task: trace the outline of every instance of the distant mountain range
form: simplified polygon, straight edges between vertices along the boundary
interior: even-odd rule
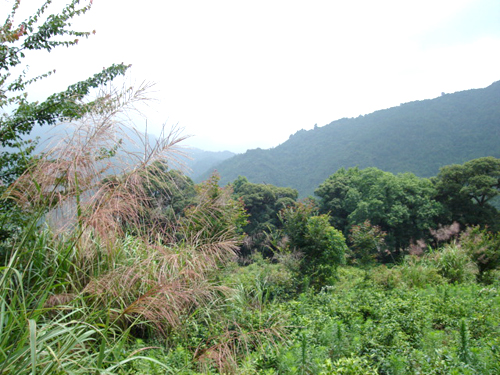
[[[172,168],[178,168],[189,177],[198,182],[202,181],[201,176],[208,170],[213,170],[214,167],[221,162],[236,155],[235,153],[228,151],[207,151],[195,148],[184,147],[180,150],[186,156],[171,154],[177,162],[172,163]],[[43,152],[47,147],[54,145],[63,138],[65,138],[73,132],[72,128],[63,125],[58,128],[51,126],[35,126],[30,134],[22,138],[27,139],[39,139],[38,146],[34,153]],[[144,153],[145,134],[139,133],[127,127],[121,127],[122,134],[117,136],[122,139],[121,151],[124,155],[132,153],[138,155]],[[148,133],[147,138],[151,148],[157,143],[157,136]],[[126,163],[130,160],[125,156],[123,162]],[[8,149],[0,147],[0,151],[9,151]],[[18,150],[11,150],[15,152]]]
[[[195,148],[191,148],[183,150],[189,157],[182,160],[188,169],[185,173],[187,175],[197,182],[201,182],[203,178],[204,174],[208,170],[212,171],[219,163],[236,155],[235,153],[228,151],[218,151],[220,152],[207,151]]]
[[[301,196],[312,195],[316,187],[338,169],[357,166],[361,168],[374,167],[394,173],[412,172],[421,177],[429,177],[437,174],[441,166],[452,164],[459,164],[472,159],[485,156],[500,157],[500,80],[486,88],[469,90],[450,94],[443,94],[438,98],[407,103],[356,118],[344,118],[309,131],[301,130],[294,134],[283,144],[268,150],[256,149],[234,156],[207,170],[198,180],[205,179],[215,168],[221,176],[221,184],[231,182],[241,175],[256,183],[265,183],[297,189]]]

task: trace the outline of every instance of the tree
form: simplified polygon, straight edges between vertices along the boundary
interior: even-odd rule
[[[147,174],[145,190],[150,198],[149,208],[154,211],[155,218],[160,222],[166,222],[182,216],[186,208],[194,203],[194,198],[196,194],[194,182],[179,170],[169,169],[166,161],[157,161],[147,168],[145,172]]]
[[[278,217],[279,211],[288,206],[294,205],[298,196],[298,192],[294,189],[290,188],[280,187],[268,184],[259,184],[251,183],[244,177],[240,176],[233,184],[234,194],[237,198],[242,198],[246,210],[249,215],[249,222],[245,227],[245,231],[248,235],[252,235],[277,228],[280,224]]]
[[[387,236],[385,232],[381,231],[379,227],[371,225],[370,221],[368,220],[358,225],[354,225],[350,230],[349,240],[352,250],[352,257],[354,258],[355,262],[364,267],[368,267],[372,265],[385,247],[384,237]]]
[[[347,250],[345,239],[342,233],[330,225],[328,215],[315,215],[315,207],[310,204],[299,203],[294,207],[290,207],[283,210],[280,215],[283,225],[283,231],[288,237],[290,247],[303,255],[301,266],[301,272],[314,286],[319,287],[331,283],[336,275],[337,267],[345,262],[345,254]]]
[[[348,171],[340,169],[319,186],[315,193],[320,199],[320,212],[327,213],[332,217],[331,222],[347,235],[351,226],[361,224],[367,220],[387,233],[386,242],[389,248],[397,252],[408,247],[412,240],[429,237],[429,228],[435,227],[435,220],[442,211],[442,207],[435,199],[436,190],[430,180],[423,178],[419,178],[409,173],[396,175],[373,168],[361,170],[351,167]]]
[[[498,210],[491,204],[492,200],[500,194],[500,159],[492,157],[484,157],[469,161],[461,165],[450,165],[441,168],[439,173],[434,180],[437,190],[437,199],[444,205],[445,209],[444,221],[450,222],[457,221],[463,226],[470,225],[487,225],[495,227],[499,226],[498,222],[499,218]]]
[[[7,186],[24,171],[34,146],[32,142],[22,140],[22,136],[30,133],[35,124],[48,125],[63,121],[79,118],[93,109],[98,103],[91,101],[83,102],[91,90],[110,82],[116,77],[125,73],[129,66],[122,64],[112,65],[86,80],[70,85],[65,91],[52,94],[44,102],[29,102],[28,88],[33,83],[51,76],[55,71],[29,78],[25,69],[15,77],[13,71],[18,71],[25,65],[26,51],[45,51],[49,52],[55,48],[75,46],[78,42],[78,38],[87,38],[92,33],[71,30],[71,19],[84,14],[92,7],[92,0],[86,5],[80,7],[81,0],[71,0],[59,14],[50,14],[42,21],[52,1],[46,0],[32,16],[16,25],[14,20],[21,0],[15,0],[12,10],[0,30],[0,111],[0,146],[10,148],[0,154],[0,181]],[[13,150],[22,150],[22,152],[13,152]]]

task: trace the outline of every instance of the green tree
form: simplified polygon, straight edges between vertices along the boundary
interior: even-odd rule
[[[150,234],[159,232],[171,235],[175,232],[179,219],[183,217],[185,209],[195,204],[196,191],[193,181],[178,170],[169,170],[167,160],[158,160],[140,170],[105,178],[102,183],[102,187],[108,192],[122,185],[122,194],[136,200],[136,216],[126,212],[121,219],[124,230],[134,233]]]
[[[232,185],[234,190],[234,195],[243,200],[246,210],[249,215],[249,222],[245,227],[245,231],[248,235],[252,235],[266,231],[277,229],[280,225],[278,214],[283,208],[294,205],[298,196],[298,192],[294,189],[265,184],[260,184],[250,183],[245,177],[239,176]]]
[[[450,165],[441,168],[439,173],[434,180],[437,190],[437,199],[442,203],[445,208],[443,221],[449,222],[458,221],[462,226],[473,225],[486,225],[499,229],[499,221],[500,219],[498,210],[491,204],[492,200],[500,194],[500,159],[492,157],[484,157],[469,161],[461,165]]]
[[[372,265],[385,247],[385,243],[384,239],[387,234],[381,230],[380,227],[371,225],[370,221],[368,220],[358,225],[355,225],[350,229],[349,240],[352,251],[352,256],[355,262],[365,267],[368,267]]]
[[[300,203],[298,205],[283,210],[280,216],[284,224],[284,233],[288,236],[289,242],[289,246],[303,255],[301,266],[301,272],[314,286],[319,287],[332,283],[333,279],[336,275],[337,267],[345,262],[345,254],[347,250],[347,246],[343,234],[330,225],[328,215],[315,215],[315,210],[313,205]]]
[[[154,217],[161,222],[172,220],[183,216],[184,210],[189,206],[194,204],[196,193],[194,182],[180,171],[168,168],[168,163],[164,161],[157,161],[147,168],[145,172],[147,175],[145,179],[145,189],[150,199],[150,209],[153,210]]]
[[[429,228],[435,227],[435,220],[442,211],[442,207],[434,198],[436,194],[435,188],[430,180],[423,178],[419,178],[409,173],[396,175],[373,168],[361,170],[357,168],[351,168],[347,170],[342,169],[338,171],[321,184],[315,192],[320,198],[320,212],[327,213],[332,217],[331,222],[346,234],[352,225],[359,225],[368,220],[383,231],[387,233],[386,242],[389,247],[397,252],[408,247],[412,240],[429,237]]]
[[[475,263],[477,264],[480,278],[483,278],[486,272],[500,268],[500,233],[493,233],[479,226],[470,227],[460,235],[460,244]]]

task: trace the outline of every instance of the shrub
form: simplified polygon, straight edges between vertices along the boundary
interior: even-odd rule
[[[467,229],[460,237],[460,244],[464,249],[465,251],[477,265],[478,267],[480,277],[482,278],[485,272],[499,268],[500,264],[500,235],[489,232],[485,229],[481,229],[478,225]]]
[[[324,215],[314,216],[314,206],[303,204],[299,204],[294,207],[287,208],[281,211],[280,218],[284,224],[284,233],[288,236],[290,248],[302,253],[303,257],[301,265],[301,272],[305,276],[306,284],[310,281],[312,285],[319,288],[327,284],[332,283],[335,276],[337,267],[345,262],[345,255],[347,248],[343,234],[330,225],[328,215]]]
[[[364,358],[358,357],[344,357],[346,358],[341,358],[334,362],[327,360],[323,367],[325,369],[319,373],[321,375],[377,375],[378,371]]]
[[[468,253],[461,247],[453,244],[447,245],[439,251],[434,254],[433,259],[438,269],[439,274],[446,278],[450,283],[475,282],[478,271],[476,264],[472,260]]]
[[[431,262],[430,262],[425,258],[422,259],[414,256],[410,256],[405,258],[404,264],[400,267],[404,284],[410,287],[422,288],[431,285],[438,285],[443,283],[446,281],[439,272],[438,268]]]
[[[234,273],[230,275],[230,279],[227,284],[234,287],[241,287],[243,293],[245,293],[246,298],[252,305],[262,305],[265,300],[289,297],[296,289],[296,275],[289,270],[283,263],[271,263],[270,259],[266,259],[259,253],[254,253],[252,256],[253,263],[247,266],[241,267]]]

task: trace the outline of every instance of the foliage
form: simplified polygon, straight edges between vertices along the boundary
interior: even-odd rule
[[[298,194],[296,190],[288,188],[282,188],[267,184],[257,184],[249,183],[245,177],[239,176],[231,185],[234,191],[234,196],[243,201],[248,217],[248,222],[244,228],[247,237],[241,250],[243,256],[249,255],[253,251],[258,250],[267,256],[271,255],[269,249],[274,247],[269,243],[270,237],[274,236],[274,232],[281,230],[281,223],[278,216],[280,211],[284,208],[295,205]]]
[[[1,329],[0,336],[2,364],[11,373],[33,373],[35,365],[41,372],[62,371],[89,373],[123,368],[138,357],[131,352],[124,356],[123,348],[130,334],[148,337],[168,336],[184,324],[186,316],[205,306],[220,306],[229,289],[217,283],[215,273],[235,258],[239,239],[238,229],[243,225],[244,212],[241,203],[232,200],[230,190],[217,188],[216,178],[199,188],[196,205],[186,211],[191,220],[185,217],[174,227],[179,229],[178,235],[166,235],[159,227],[149,226],[146,234],[140,225],[150,209],[152,186],[158,161],[165,161],[181,139],[172,133],[139,158],[140,162],[117,177],[110,178],[107,172],[112,164],[114,170],[123,165],[109,162],[117,155],[114,140],[119,139],[115,133],[119,127],[114,117],[127,106],[127,100],[141,99],[143,90],[139,88],[137,97],[129,92],[117,102],[119,106],[107,105],[117,98],[108,94],[98,111],[76,123],[69,140],[61,140],[54,149],[48,151],[8,188],[9,197],[33,218],[18,238],[11,237],[3,244],[8,250],[1,280],[11,282],[1,286],[6,294],[1,300],[2,322],[9,322],[9,329]],[[211,228],[205,223],[197,229],[193,223],[204,217],[211,217]],[[168,367],[153,359],[146,359],[164,369]],[[52,228],[44,232],[38,229],[39,223]],[[213,229],[203,238],[205,228]],[[220,215],[213,215],[219,209]]]
[[[467,230],[460,235],[460,245],[476,264],[479,270],[480,277],[484,276],[485,273],[492,270],[500,268],[500,236],[497,232],[496,234],[481,228],[477,226],[467,228]]]
[[[340,169],[319,186],[315,193],[321,198],[320,205],[321,212],[330,214],[332,224],[345,233],[351,225],[360,225],[367,220],[387,233],[386,242],[391,251],[400,251],[408,246],[413,239],[429,237],[429,229],[433,227],[434,222],[441,210],[441,205],[434,199],[435,193],[434,187],[429,180],[419,178],[410,173],[396,175],[373,168],[362,170],[355,168],[346,169]]]
[[[297,191],[238,178],[231,186],[220,187],[218,174],[198,185],[168,166],[180,139],[175,130],[140,155],[128,155],[138,163],[130,167],[116,161],[121,151],[118,114],[143,98],[146,87],[104,92],[92,102],[82,102],[91,82],[72,97],[50,96],[51,109],[4,90],[12,104],[24,109],[3,117],[1,131],[13,130],[10,146],[35,122],[50,123],[72,118],[71,140],[63,140],[31,163],[21,176],[8,185],[5,196],[19,211],[6,207],[0,222],[17,228],[16,234],[0,237],[3,262],[0,272],[0,373],[19,374],[49,373],[314,374],[472,374],[500,373],[500,304],[498,270],[498,236],[479,227],[468,228],[457,243],[442,244],[443,235],[456,232],[446,225],[431,233],[442,248],[429,249],[426,254],[407,256],[400,264],[371,268],[375,254],[380,254],[385,237],[393,248],[425,236],[439,213],[435,187],[428,181],[408,174],[396,176],[376,169],[343,169],[320,186],[320,208],[312,200],[296,203]],[[22,57],[22,45],[47,50],[62,45],[49,39],[59,34],[73,37],[68,21],[80,11],[75,0],[58,16],[49,17],[36,32],[34,26],[50,2],[20,28],[9,25],[0,30],[3,56]],[[267,231],[267,239],[275,251],[273,258],[254,252],[249,265],[241,266],[234,262],[246,230],[254,233]],[[485,189],[483,177],[466,183],[468,193],[479,192],[475,205],[487,207],[495,191]],[[347,249],[344,236],[331,223],[350,234],[351,245],[360,268],[342,266]],[[489,273],[489,286],[476,283],[477,265],[482,276]],[[3,88],[16,89],[3,75]],[[22,77],[19,92],[31,81]],[[18,213],[30,220],[13,222]],[[481,160],[473,169],[490,164]],[[24,42],[19,49],[5,47]],[[15,119],[24,120],[16,128]]]
[[[294,205],[298,195],[296,190],[289,188],[282,188],[267,184],[257,184],[251,183],[244,177],[239,176],[232,184],[235,196],[242,199],[245,205],[245,208],[249,216],[249,221],[245,228],[245,232],[250,236],[263,231],[272,230],[280,226],[278,215],[279,211],[286,207]]]
[[[247,222],[247,218],[242,201],[232,198],[232,191],[231,187],[218,187],[219,177],[215,172],[208,180],[195,186],[196,193],[195,204],[186,208],[184,218],[181,220],[182,224],[182,230],[185,234],[186,238],[195,238],[202,243],[206,241],[210,242],[212,238],[217,238],[222,234],[227,234],[232,242],[236,239],[241,240],[243,237],[243,228]]]
[[[498,350],[490,345],[498,342],[498,331],[493,322],[498,322],[499,296],[496,288],[486,289],[481,285],[449,284],[409,289],[403,284],[388,290],[381,290],[368,282],[360,283],[358,278],[342,281],[317,294],[308,294],[282,305],[282,309],[288,312],[292,331],[290,335],[295,344],[281,350],[278,366],[282,373],[300,374],[302,358],[306,358],[309,373],[317,374],[344,373],[362,374],[367,373],[390,374],[470,374],[495,373],[498,369]],[[305,348],[304,354],[300,353],[300,348]]]
[[[74,269],[76,263],[83,264],[81,257],[86,249],[81,248],[82,244],[78,238],[72,237],[61,241],[48,230],[39,232],[34,225],[26,227],[21,238],[13,244],[14,248],[0,272],[0,320],[2,324],[0,332],[0,372],[7,374],[64,373],[86,374],[96,372],[114,373],[127,367],[129,362],[140,359],[150,362],[155,362],[158,367],[166,370],[166,366],[151,358],[145,358],[133,353],[124,354],[123,349],[127,341],[127,333],[107,318],[107,310],[94,304],[73,288],[78,286],[77,278],[86,278],[78,274],[90,270],[82,268]],[[103,263],[104,251],[99,256],[93,258],[95,267]]]
[[[333,282],[336,272],[337,267],[345,262],[345,255],[347,248],[344,237],[341,232],[337,230],[330,225],[328,216],[324,215],[317,216],[313,215],[314,207],[302,203],[284,210],[280,213],[283,223],[284,229],[283,229],[289,240],[289,246],[303,254],[301,265],[301,271],[315,286],[319,287]]]
[[[11,14],[7,18],[0,31],[0,72],[1,90],[0,107],[4,110],[0,122],[0,132],[1,146],[15,148],[21,147],[24,143],[21,139],[21,135],[29,133],[35,124],[54,124],[59,121],[79,118],[90,111],[99,103],[92,101],[84,103],[83,99],[89,94],[91,89],[96,88],[113,80],[116,76],[124,74],[128,66],[121,64],[113,65],[88,79],[69,86],[65,91],[51,95],[43,102],[28,102],[27,90],[31,84],[49,76],[54,72],[49,72],[36,77],[28,78],[26,69],[16,77],[11,76],[13,70],[23,65],[26,51],[50,51],[55,48],[72,46],[78,44],[78,38],[86,38],[92,33],[71,30],[71,19],[86,13],[91,7],[92,1],[87,5],[79,7],[80,0],[73,0],[63,8],[61,14],[51,14],[42,21],[51,2],[47,1],[31,16],[17,26],[13,25],[16,12],[20,5],[20,0],[15,0]],[[9,184],[21,173],[26,155],[13,154],[4,151],[0,160],[1,179],[5,184]],[[29,153],[33,149],[29,147],[25,152]],[[13,108],[12,114],[7,112]]]
[[[140,207],[136,208],[141,211],[139,217],[133,221],[123,218],[122,222],[125,230],[132,231],[136,231],[139,229],[142,234],[150,232],[150,228],[160,228],[165,235],[169,234],[172,235],[176,230],[175,225],[184,214],[184,210],[195,203],[195,186],[192,180],[181,172],[177,170],[168,168],[168,160],[163,159],[155,161],[138,173],[135,172],[107,177],[103,181],[103,186],[113,187],[118,186],[131,177],[141,184],[140,188],[136,184],[128,183],[123,185],[130,190],[127,192],[131,196],[143,196],[139,203]]]
[[[372,265],[378,256],[384,248],[385,243],[384,238],[387,235],[379,227],[371,225],[370,221],[368,220],[359,225],[354,225],[350,230],[349,241],[351,244],[353,258],[362,266],[366,267]]]
[[[81,0],[72,0],[57,14],[48,14],[52,1],[44,1],[36,12],[25,20],[16,24],[16,14],[21,4],[20,0],[14,0],[11,13],[7,15],[5,22],[0,28],[0,206],[0,222],[3,226],[0,230],[0,239],[16,235],[29,220],[16,206],[11,200],[4,199],[1,195],[10,184],[25,171],[31,161],[36,141],[22,139],[33,130],[34,124],[53,125],[61,121],[67,121],[80,118],[102,106],[102,97],[95,100],[84,100],[93,90],[108,83],[118,76],[124,75],[129,66],[122,64],[114,64],[89,78],[71,85],[64,91],[52,94],[42,102],[29,100],[28,90],[31,84],[45,79],[55,73],[55,70],[33,77],[28,77],[28,67],[25,61],[29,54],[32,59],[35,52],[45,51],[49,52],[55,48],[70,47],[78,44],[78,38],[86,38],[90,36],[90,32],[71,30],[71,20],[86,13],[91,8],[92,0],[86,5],[80,5]]]
[[[289,263],[281,261],[273,262],[268,258],[264,258],[261,253],[256,252],[252,254],[252,263],[246,266],[240,267],[230,274],[230,280],[226,283],[235,288],[242,288],[242,293],[245,293],[245,297],[248,301],[249,305],[256,306],[263,306],[266,302],[275,299],[285,299],[294,295],[297,287],[298,277],[298,263],[291,267]]]
[[[450,282],[455,283],[474,282],[476,281],[477,267],[469,255],[462,247],[454,245],[446,245],[441,250],[429,255],[435,263],[440,274]]]
[[[435,183],[438,191],[438,198],[443,204],[446,209],[446,219],[450,221],[458,221],[462,226],[471,225],[498,225],[499,214],[495,207],[491,205],[492,200],[500,194],[500,159],[492,157],[484,157],[469,161],[461,165],[455,164],[442,167],[439,173],[435,179]]]

